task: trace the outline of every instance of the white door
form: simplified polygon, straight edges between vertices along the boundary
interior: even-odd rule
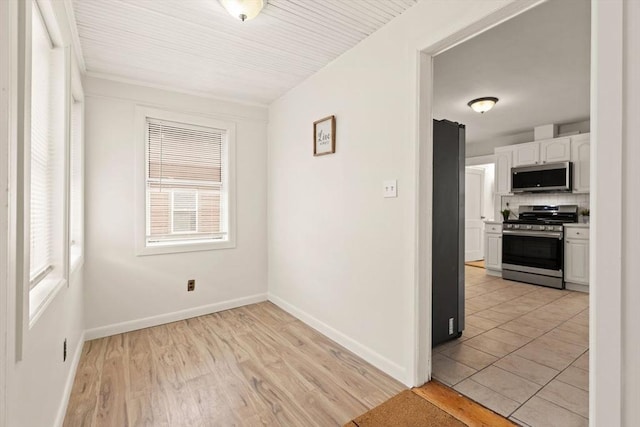
[[[484,244],[483,233],[484,219],[483,215],[484,209],[483,203],[484,199],[484,170],[471,167],[467,167],[465,177],[465,262],[484,259]]]

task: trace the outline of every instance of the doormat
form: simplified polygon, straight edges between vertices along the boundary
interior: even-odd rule
[[[378,406],[349,422],[343,427],[440,427],[465,427],[468,425],[463,423],[451,415],[419,396],[410,390],[406,390]]]

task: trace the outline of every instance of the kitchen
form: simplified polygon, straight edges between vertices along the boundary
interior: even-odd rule
[[[531,426],[588,424],[589,273],[590,153],[589,90],[590,2],[551,0],[437,56],[434,62],[434,117],[464,124],[466,160],[464,194],[464,267],[460,275],[465,283],[459,297],[464,302],[458,322],[461,327],[445,340],[433,342],[433,377],[517,423]],[[466,59],[466,67],[458,65]]]

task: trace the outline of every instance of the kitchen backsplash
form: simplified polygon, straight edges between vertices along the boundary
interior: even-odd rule
[[[585,209],[589,209],[590,205],[590,199],[589,194],[527,194],[525,195],[501,196],[501,210],[510,209],[516,216],[518,213],[518,207],[521,205],[578,205],[580,210]]]

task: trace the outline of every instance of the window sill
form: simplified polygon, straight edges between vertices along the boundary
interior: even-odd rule
[[[29,292],[29,328],[32,328],[58,293],[64,286],[66,284],[66,280],[61,278],[54,278],[52,279],[45,279],[32,289]]]
[[[235,241],[227,240],[228,241],[177,244],[173,244],[138,247],[136,251],[136,256],[142,256],[166,254],[184,253],[188,252],[205,251],[236,248]]]

